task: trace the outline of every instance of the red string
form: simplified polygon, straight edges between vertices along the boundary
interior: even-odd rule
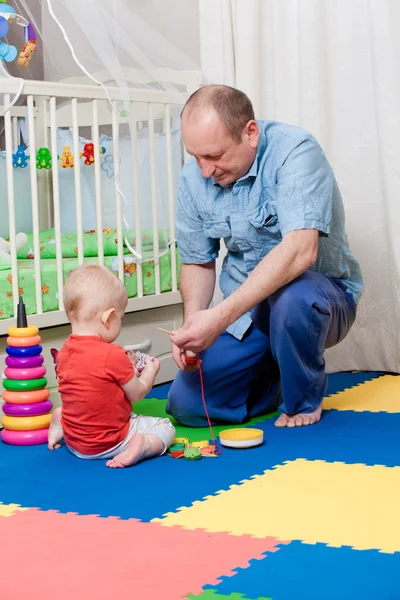
[[[211,434],[212,439],[215,449],[215,454],[219,455],[222,454],[222,449],[217,445],[213,429],[211,423],[205,399],[204,383],[200,357],[200,354],[197,355],[198,361],[200,380],[201,392],[202,400],[209,427]]]

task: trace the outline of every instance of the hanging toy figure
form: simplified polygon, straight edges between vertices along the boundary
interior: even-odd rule
[[[43,147],[38,150],[36,157],[36,165],[37,169],[50,169],[52,165],[51,164],[52,157],[48,148]]]
[[[71,153],[70,146],[64,146],[62,155],[58,158],[60,158],[60,166],[65,169],[66,168],[73,168],[74,166],[74,155]]]
[[[18,145],[18,147],[17,152],[12,154],[13,162],[13,167],[18,168],[24,168],[28,166],[27,160],[29,159],[29,155],[26,155],[24,146],[20,145]]]
[[[84,145],[83,151],[84,152],[80,153],[80,158],[84,157],[84,164],[90,166],[94,161],[94,144],[92,143],[88,143]],[[100,147],[100,154],[104,154],[107,150],[103,147]]]
[[[36,40],[28,40],[24,45],[18,57],[18,61],[19,66],[23,67],[27,67],[32,57],[32,56],[36,49]]]

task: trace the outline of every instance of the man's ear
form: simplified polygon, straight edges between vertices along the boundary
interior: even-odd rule
[[[105,326],[107,329],[109,326],[110,316],[115,312],[115,308],[111,308],[104,312],[102,316],[102,322]]]

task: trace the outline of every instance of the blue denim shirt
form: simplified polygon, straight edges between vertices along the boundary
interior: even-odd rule
[[[363,290],[362,275],[358,264],[350,251],[345,230],[345,217],[342,199],[331,168],[323,151],[313,136],[302,128],[271,121],[257,121],[260,133],[256,157],[248,173],[228,187],[221,187],[212,177],[205,179],[193,157],[184,166],[180,180],[176,216],[177,242],[182,262],[189,264],[204,264],[217,258],[222,237],[228,251],[224,259],[220,279],[220,286],[225,298],[235,291],[245,280],[258,263],[291,231],[303,229],[315,229],[320,232],[317,262],[312,268],[331,278],[342,280],[345,288],[357,304]],[[229,332],[240,340],[251,324],[250,314],[246,313],[228,328]]]

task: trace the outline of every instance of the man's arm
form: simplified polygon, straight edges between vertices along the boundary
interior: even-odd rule
[[[288,233],[279,245],[274,248],[257,266],[242,285],[219,305],[208,310],[201,309],[197,312],[189,315],[181,329],[170,337],[172,342],[182,350],[189,350],[197,352],[209,347],[230,324],[279,289],[302,274],[316,262],[318,248],[318,230],[299,230]]]
[[[180,289],[184,306],[184,319],[201,310],[207,309],[211,302],[215,288],[216,274],[215,259],[214,261],[204,264],[183,264],[181,268],[180,283]]]

